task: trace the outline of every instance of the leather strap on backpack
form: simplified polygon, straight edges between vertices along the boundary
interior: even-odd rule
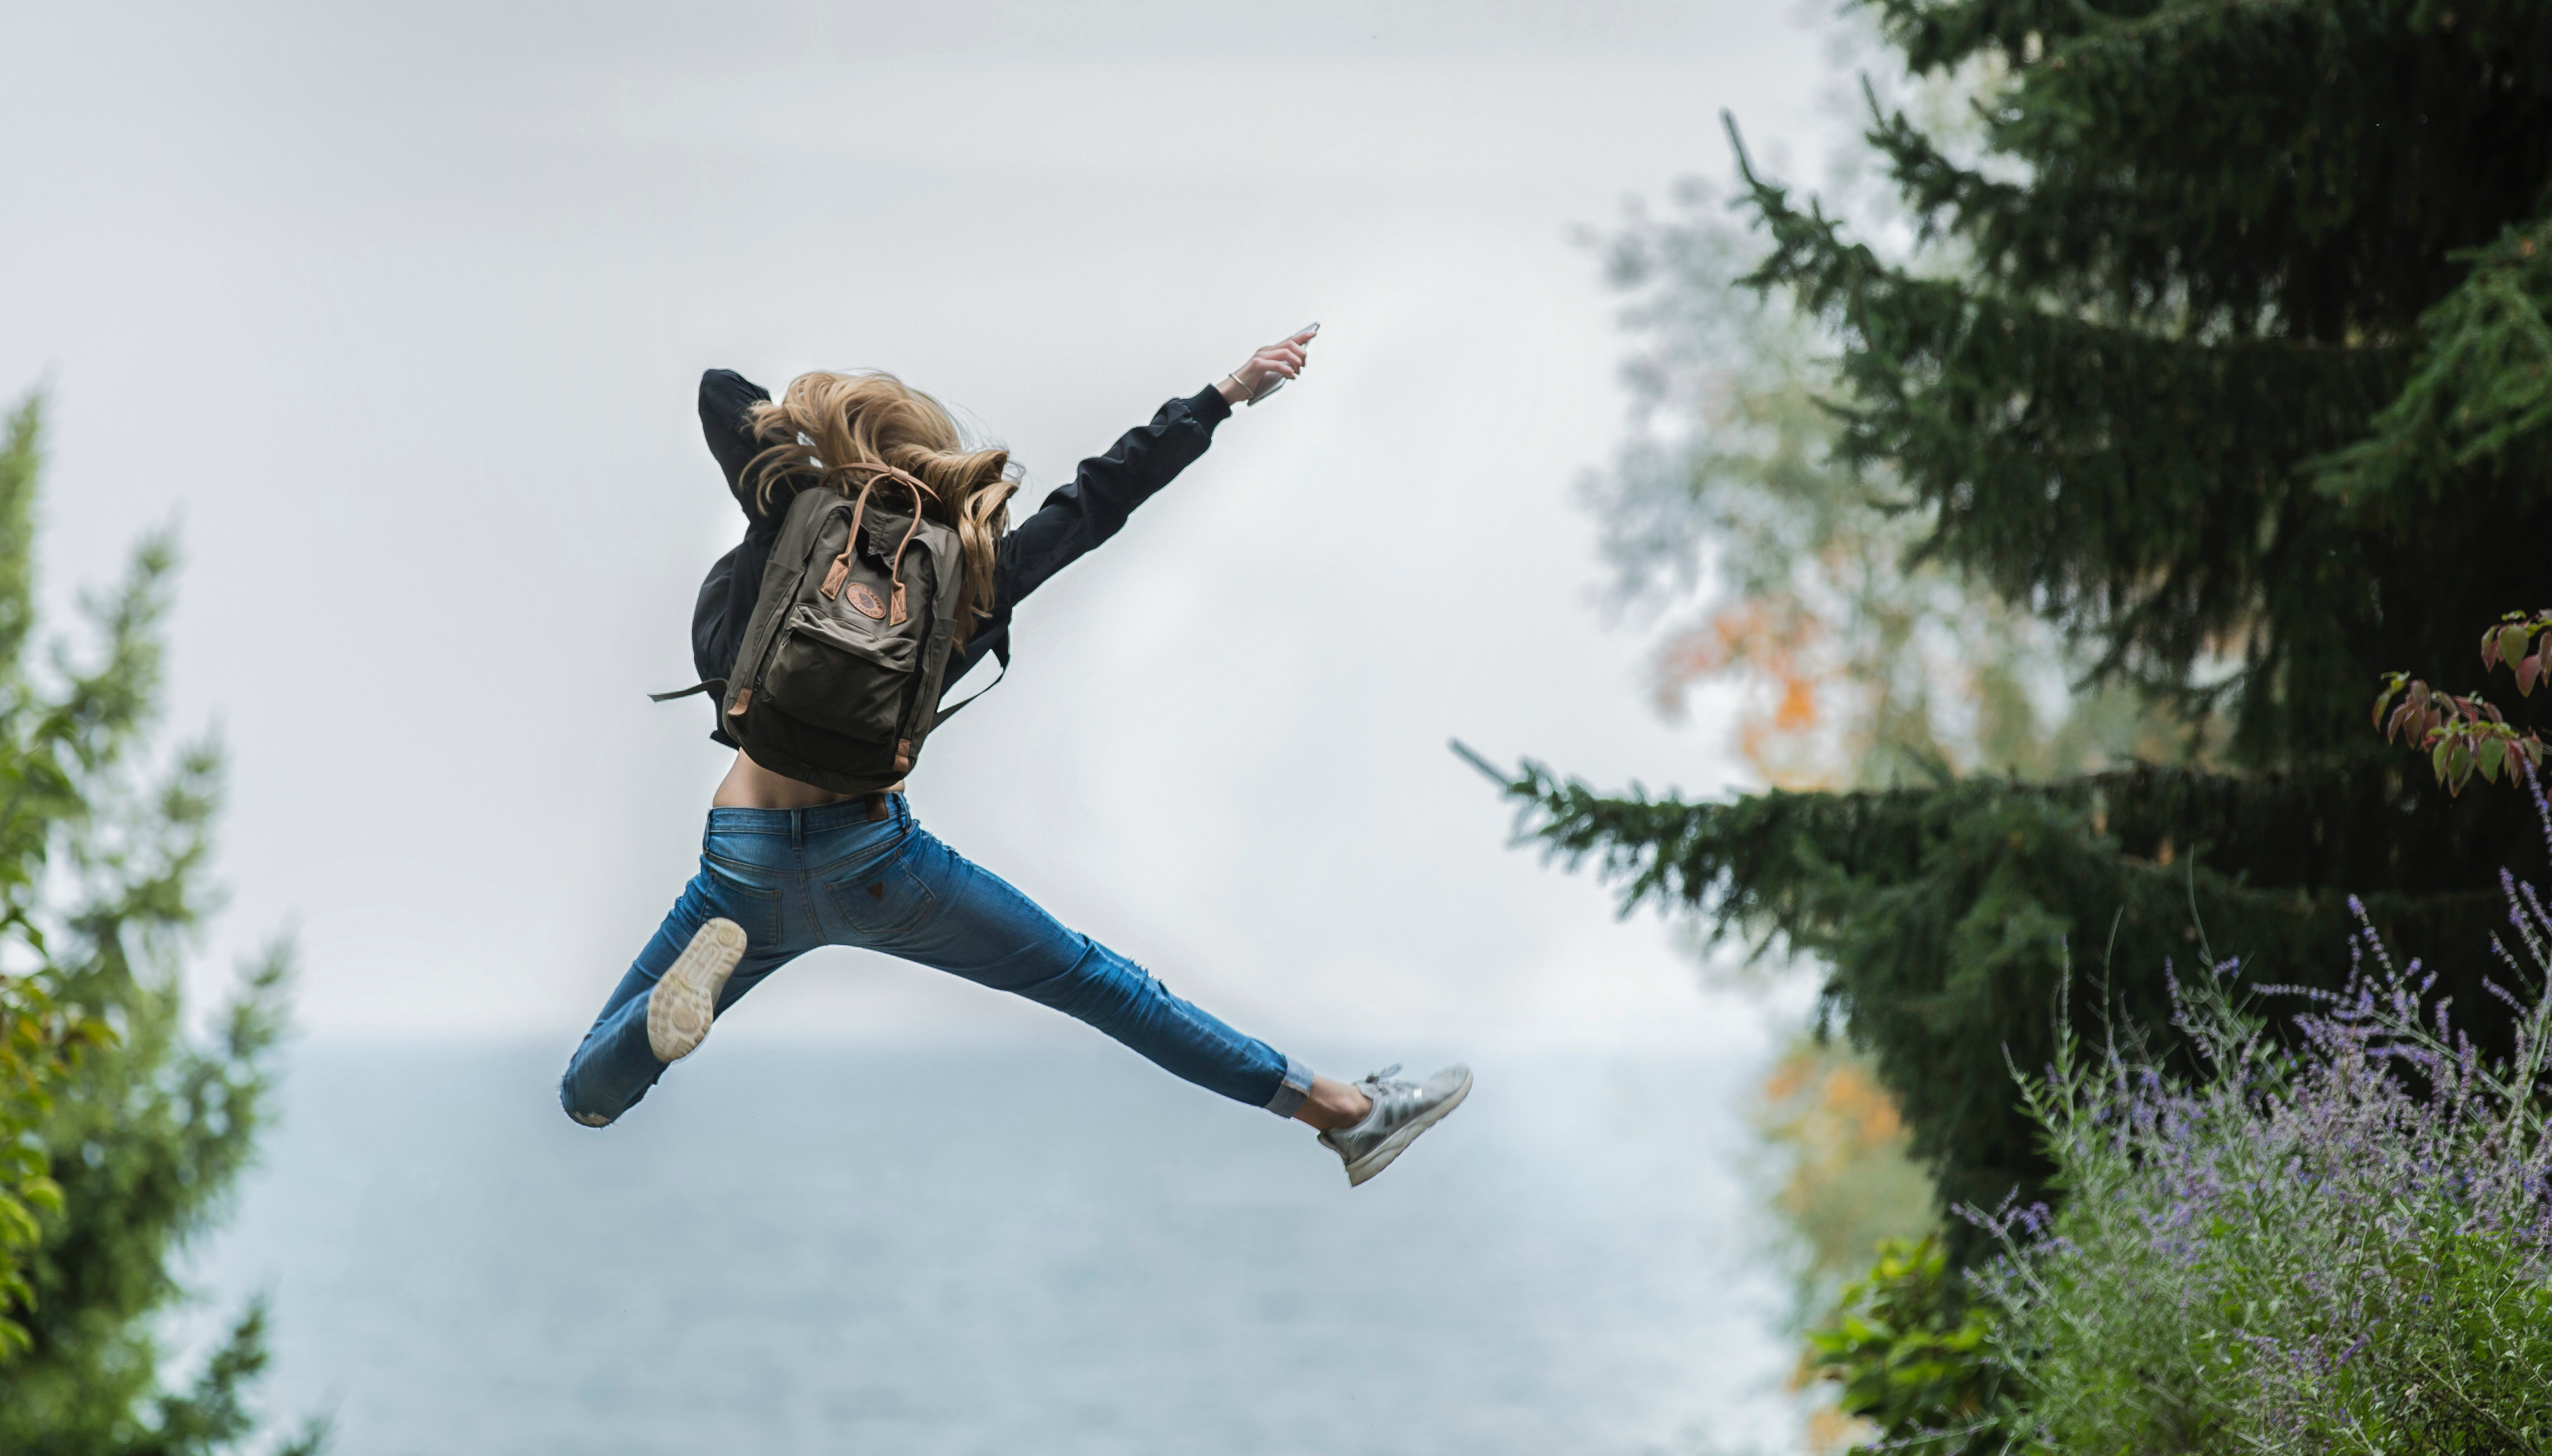
[[[889,625],[902,625],[908,617],[904,584],[901,576],[901,562],[920,526],[924,495],[936,500],[936,492],[917,478],[892,466],[864,463],[841,468],[848,470],[872,471],[856,500],[850,531],[842,552],[830,566],[819,591],[828,600],[836,599],[848,574],[853,555],[858,548],[866,503],[881,476],[904,485],[912,494],[913,518],[894,556],[889,572],[892,584]]]

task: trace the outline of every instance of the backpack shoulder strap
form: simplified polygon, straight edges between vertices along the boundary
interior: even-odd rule
[[[955,531],[935,521],[915,521],[921,547],[930,560],[932,572],[932,617],[920,667],[920,676],[903,731],[907,742],[920,743],[940,721],[934,711],[953,642],[957,608],[965,570],[962,546]]]
[[[999,667],[995,680],[953,705],[937,709],[933,721],[934,727],[945,722],[963,708],[992,690],[1006,676],[1010,661],[1010,652],[1008,640],[1006,636],[992,648]]]
[[[803,577],[823,515],[842,501],[839,493],[828,488],[812,487],[800,490],[791,502],[757,589],[755,606],[737,653],[736,665],[754,663],[768,642],[776,624],[794,598],[796,583]],[[733,664],[727,677],[706,679],[678,691],[648,694],[652,701],[670,701],[704,692],[711,693],[722,715],[729,707],[730,687],[737,674]]]

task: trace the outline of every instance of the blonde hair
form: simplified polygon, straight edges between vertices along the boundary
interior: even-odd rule
[[[794,378],[778,401],[753,404],[746,417],[757,439],[772,442],[749,462],[744,474],[767,512],[774,480],[799,476],[802,489],[820,485],[854,497],[885,466],[918,478],[927,488],[918,508],[958,533],[964,566],[956,623],[957,640],[962,644],[976,621],[991,615],[996,544],[1009,527],[1008,501],[1020,484],[1004,448],[968,449],[953,417],[937,400],[883,371],[840,372],[814,371]]]

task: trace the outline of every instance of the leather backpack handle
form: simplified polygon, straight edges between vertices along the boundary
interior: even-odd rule
[[[892,600],[890,622],[899,626],[907,617],[905,590],[900,574],[902,557],[916,533],[921,519],[923,496],[937,500],[935,489],[902,469],[885,464],[863,463],[841,468],[847,470],[864,470],[872,473],[856,499],[849,537],[841,553],[831,565],[819,589],[827,600],[836,599],[848,574],[852,555],[857,550],[866,503],[881,477],[903,483],[912,493],[913,519],[891,564]]]

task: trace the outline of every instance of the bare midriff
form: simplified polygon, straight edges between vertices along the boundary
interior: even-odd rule
[[[712,797],[712,807],[786,810],[809,808],[863,796],[838,793],[784,777],[762,767],[740,751]],[[902,792],[904,786],[901,781],[882,792]]]

